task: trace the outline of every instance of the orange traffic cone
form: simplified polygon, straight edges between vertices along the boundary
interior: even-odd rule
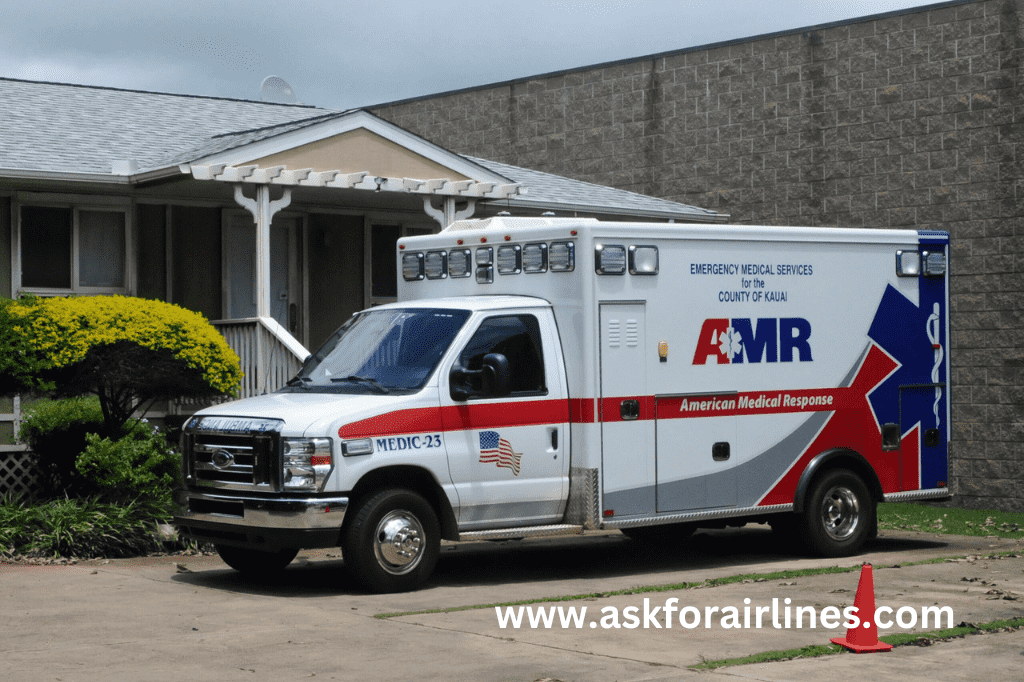
[[[858,616],[861,620],[860,627],[849,627],[845,638],[832,638],[831,641],[856,653],[882,652],[892,650],[892,645],[878,641],[877,628],[874,618],[875,606],[872,568],[871,564],[864,564],[862,570],[855,598],[855,605]]]

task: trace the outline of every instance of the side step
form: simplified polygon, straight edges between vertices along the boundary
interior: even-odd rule
[[[473,531],[460,533],[459,541],[482,540],[498,540],[553,535],[580,534],[584,531],[582,525],[563,524],[559,525],[550,525]]]

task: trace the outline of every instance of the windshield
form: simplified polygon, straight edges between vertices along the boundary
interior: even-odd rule
[[[363,312],[352,317],[315,353],[308,359],[303,368],[284,390],[324,390],[347,393],[376,393],[413,392],[423,386],[469,316],[470,311],[450,309],[389,309]]]

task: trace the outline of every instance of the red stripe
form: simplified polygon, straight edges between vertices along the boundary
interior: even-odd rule
[[[441,417],[444,431],[457,431],[504,428],[508,427],[565,423],[569,421],[568,401],[564,400],[539,400],[535,401],[458,405],[441,408]]]
[[[569,406],[567,400],[538,400],[532,401],[485,404],[469,404],[444,407],[416,408],[396,411],[344,425],[339,430],[339,438],[360,438],[399,434],[474,430],[533,425],[557,424],[569,422]]]
[[[849,408],[864,396],[849,388],[749,392],[711,396],[657,398],[653,396],[621,396],[600,399],[543,400],[419,408],[400,410],[348,424],[339,429],[340,438],[374,437],[387,435],[489,429],[519,426],[571,423],[622,422],[621,405],[624,400],[637,400],[640,406],[639,420],[828,411]],[[801,404],[801,399],[814,399],[818,404]],[[595,415],[595,404],[600,405],[600,415]],[[683,400],[687,400],[687,410],[681,409]]]

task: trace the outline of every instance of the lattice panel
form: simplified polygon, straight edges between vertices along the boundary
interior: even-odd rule
[[[9,494],[17,496],[34,491],[37,483],[35,473],[33,469],[33,454],[29,452],[0,452],[0,496]]]

